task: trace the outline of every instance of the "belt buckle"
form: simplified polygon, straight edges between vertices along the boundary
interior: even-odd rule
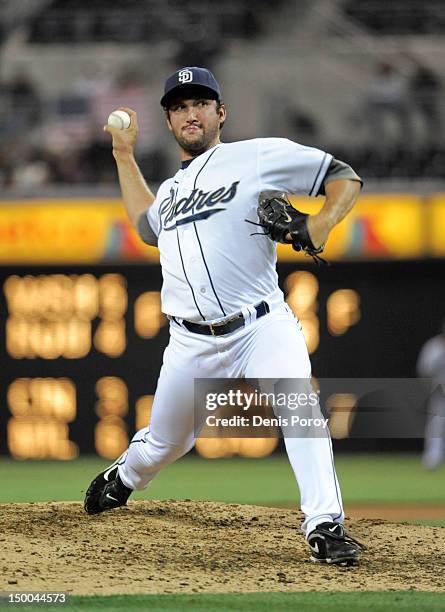
[[[215,328],[224,326],[227,322],[219,322],[221,323],[217,323],[209,324],[210,331],[212,336],[216,336],[216,333],[214,329]]]
[[[213,324],[209,324],[210,331],[212,336],[215,336],[216,335],[214,330],[214,326]]]
[[[212,336],[216,336],[214,329],[215,328],[221,327],[225,326],[231,322],[238,319],[240,315],[236,315],[232,317],[223,321],[211,324],[209,324],[209,326]]]

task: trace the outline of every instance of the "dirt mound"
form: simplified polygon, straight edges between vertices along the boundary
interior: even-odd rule
[[[404,525],[369,519],[348,519],[346,525],[352,535],[368,547],[358,568],[344,569],[311,563],[308,558],[308,548],[299,529],[301,514],[291,510],[242,505],[184,501],[138,501],[129,503],[128,507],[91,517],[84,514],[81,503],[0,504],[0,590],[59,590],[79,594],[286,591],[316,591],[394,589],[445,590],[443,578],[437,568],[445,566],[445,528]]]

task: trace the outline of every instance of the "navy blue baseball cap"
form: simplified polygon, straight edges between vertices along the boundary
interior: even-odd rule
[[[221,94],[220,87],[211,71],[207,69],[199,67],[184,67],[176,71],[166,79],[164,90],[164,94],[160,102],[163,107],[167,107],[171,99],[183,90],[198,87],[204,89],[203,94],[212,99],[220,100]]]

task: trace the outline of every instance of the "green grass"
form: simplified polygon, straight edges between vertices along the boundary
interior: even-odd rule
[[[445,519],[417,519],[415,520],[401,520],[400,523],[404,524],[408,524],[423,525],[435,527],[445,527]]]
[[[178,461],[164,470],[146,491],[134,493],[133,499],[178,499],[211,500],[227,502],[274,505],[299,503],[298,490],[286,456],[275,456],[260,460],[244,459],[204,460],[191,455]],[[341,485],[344,501],[348,503],[394,503],[445,504],[444,468],[429,473],[421,467],[419,457],[411,455],[339,455],[336,460],[337,470]],[[0,460],[0,503],[12,502],[82,500],[84,492],[92,477],[106,466],[108,462],[95,458],[84,458],[70,462]]]
[[[445,489],[443,485],[445,476],[445,465],[434,471],[427,471],[422,467],[419,456],[413,455],[352,455],[348,456],[339,456],[336,460],[337,471],[344,497],[350,503],[413,503],[425,504],[445,503]]]
[[[406,591],[382,592],[355,592],[341,593],[337,592],[325,593],[315,592],[293,593],[210,594],[188,595],[146,595],[95,597],[84,597],[74,596],[70,597],[68,605],[56,609],[67,609],[71,611],[104,610],[120,612],[126,610],[173,611],[178,612],[184,610],[205,612],[240,611],[270,612],[281,611],[286,612],[293,610],[300,612],[344,612],[344,610],[378,612],[417,612],[425,610],[432,612],[445,610],[445,595],[441,593]],[[56,606],[48,607],[26,606],[26,609],[54,610]],[[25,606],[14,606],[24,610]]]

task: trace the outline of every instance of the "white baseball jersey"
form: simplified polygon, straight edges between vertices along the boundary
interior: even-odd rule
[[[163,182],[153,203],[147,211],[148,222],[157,237],[163,276],[162,309],[165,314],[195,322],[216,321],[264,300],[274,303],[283,300],[276,271],[276,246],[264,233],[263,229],[253,224],[258,223],[257,209],[259,192],[269,188],[294,194],[317,195],[333,156],[320,150],[300,145],[287,139],[277,138],[262,138],[233,143],[221,143],[187,163],[171,178]]]

